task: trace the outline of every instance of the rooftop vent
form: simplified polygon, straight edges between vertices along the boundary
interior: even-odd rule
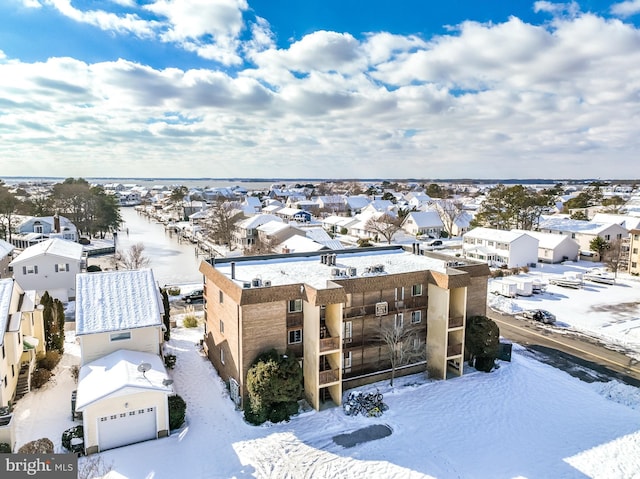
[[[251,281],[251,286],[254,287],[261,287],[262,285],[262,280],[259,278],[253,278]]]

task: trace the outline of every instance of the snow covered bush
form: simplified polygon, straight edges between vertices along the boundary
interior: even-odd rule
[[[174,430],[180,428],[184,422],[186,413],[186,403],[181,396],[176,394],[168,397],[169,417],[169,424],[170,430]]]

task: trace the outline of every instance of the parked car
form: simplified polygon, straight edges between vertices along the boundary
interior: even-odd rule
[[[193,301],[202,300],[203,298],[203,290],[199,289],[200,290],[195,290],[182,296],[182,298],[185,302],[190,303]]]
[[[555,315],[545,310],[537,309],[535,310],[523,311],[522,316],[528,319],[532,319],[547,324],[551,324],[555,323],[556,319]]]
[[[426,245],[432,247],[438,247],[443,245],[443,244],[442,240],[437,239],[426,242]]]

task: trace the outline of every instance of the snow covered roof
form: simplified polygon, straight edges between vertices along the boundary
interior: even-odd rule
[[[280,243],[281,250],[287,249],[289,253],[302,252],[309,252],[318,251],[326,247],[325,246],[307,237],[302,236],[298,235],[295,235]]]
[[[14,246],[6,241],[0,239],[0,258],[7,256],[14,250]]]
[[[9,319],[9,314],[12,296],[14,281],[12,278],[6,278],[4,279],[0,279],[0,346],[4,341],[4,334],[7,330]]]
[[[640,218],[635,216],[603,213],[596,213],[591,220],[591,222],[598,223],[614,223],[619,225],[623,227],[628,230],[636,229],[640,229]]]
[[[345,198],[345,202],[348,207],[352,209],[361,209],[365,207],[370,203],[370,199],[365,196],[356,195],[358,196],[350,196]]]
[[[110,396],[122,396],[142,391],[159,391],[168,394],[174,393],[172,385],[164,385],[163,381],[169,377],[160,356],[145,352],[126,350],[118,350],[81,367],[79,375],[76,402],[76,410],[80,411],[95,402]],[[150,366],[144,374],[138,369],[143,362]]]
[[[550,218],[540,222],[539,228],[555,231],[562,231],[578,233],[582,233],[597,234],[605,230],[609,229],[612,225],[616,226],[620,229],[625,229],[617,223],[603,223],[581,220],[576,220],[564,218]]]
[[[565,235],[561,235],[553,233],[548,233],[535,231],[519,230],[512,230],[528,234],[539,240],[539,248],[548,249],[554,249],[562,243],[566,241],[571,241],[575,243],[577,248],[578,243],[574,240]]]
[[[42,255],[57,256],[63,258],[80,261],[83,256],[83,247],[81,244],[59,238],[52,238],[38,243],[27,248],[9,264],[15,265]]]
[[[500,230],[483,227],[477,227],[465,234],[464,237],[469,237],[500,242],[509,243],[530,232],[527,231],[509,230]]]
[[[281,221],[270,221],[263,224],[258,227],[257,230],[264,233],[269,236],[277,233],[283,230],[290,228],[290,225]]]
[[[161,297],[151,269],[142,270],[81,273],[76,276],[76,334],[80,335],[161,325]]]
[[[254,278],[271,281],[273,286],[286,285],[304,283],[318,289],[323,289],[327,287],[327,281],[332,280],[331,272],[332,268],[356,268],[358,277],[365,275],[365,268],[375,265],[383,265],[385,272],[380,274],[392,274],[430,270],[445,272],[446,268],[445,261],[427,256],[415,255],[398,248],[385,249],[337,253],[335,266],[330,267],[321,263],[319,254],[300,257],[284,257],[269,259],[252,259],[235,263],[235,281],[240,285],[245,282],[249,282]],[[215,263],[214,267],[220,272],[231,278],[231,261],[223,263]]]
[[[438,212],[432,210],[430,211],[421,211],[413,212],[409,213],[405,222],[408,221],[409,218],[413,220],[417,227],[443,227],[442,221]]]
[[[250,229],[254,229],[266,223],[271,221],[275,221],[282,222],[282,219],[274,215],[266,214],[260,214],[241,221],[237,224],[237,228]]]
[[[301,214],[309,214],[309,213],[303,210],[295,208],[285,207],[278,210],[277,209],[277,214],[280,215],[291,216],[295,216]]]

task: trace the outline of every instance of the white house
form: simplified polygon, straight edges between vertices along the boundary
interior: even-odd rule
[[[14,246],[6,241],[0,239],[0,278],[4,278],[11,277],[11,273],[9,270],[9,264],[12,259],[12,255],[14,248]]]
[[[172,382],[168,375],[161,355],[163,342],[162,299],[151,269],[144,270],[85,273],[77,275],[76,324],[76,336],[81,344],[80,370],[75,411],[82,414],[85,453],[89,454],[137,442],[168,436],[169,429],[168,397],[174,393]]]
[[[542,232],[519,230],[512,230],[525,233],[538,239],[538,261],[542,263],[559,263],[563,261],[576,261],[579,257],[579,246],[578,242],[568,236]]]
[[[74,242],[78,241],[79,237],[76,226],[70,220],[63,216],[56,215],[44,217],[32,217],[28,218],[19,225],[17,229],[17,234],[12,236],[11,242],[18,248],[25,248],[49,238],[59,238]]]
[[[0,408],[5,408],[30,390],[31,376],[35,368],[37,355],[45,352],[43,312],[38,307],[37,297],[34,291],[25,292],[12,278],[0,279]],[[15,444],[15,418],[9,413],[0,415],[0,443],[7,443],[13,448]]]
[[[566,219],[567,218],[554,218],[552,217],[540,222],[539,227],[540,231],[549,233],[566,235],[577,241],[579,245],[580,253],[587,256],[591,256],[595,260],[600,260],[595,253],[590,250],[590,242],[595,238],[599,236],[606,241],[621,240],[628,237],[629,233],[624,227],[616,223],[599,223],[590,221]]]
[[[86,262],[82,244],[57,238],[53,238],[33,245],[27,248],[14,259],[10,264],[13,270],[14,277],[24,290],[35,290],[40,294],[46,291],[53,297],[65,302],[75,299],[76,293],[76,275],[85,269]]]
[[[487,262],[492,266],[505,266],[509,268],[524,266],[537,263],[538,257],[538,239],[525,232],[498,230],[489,228],[479,227],[472,230],[463,235],[463,253],[465,257]]]
[[[405,218],[402,224],[402,229],[409,234],[417,236],[422,235],[426,235],[435,238],[440,238],[444,227],[443,223],[438,212],[433,210],[427,211],[414,211],[409,213]]]
[[[233,242],[238,246],[243,248],[245,247],[254,245],[258,237],[257,228],[267,222],[274,221],[282,222],[282,219],[272,214],[258,214],[258,215],[247,218],[235,224],[235,227],[233,233]]]

